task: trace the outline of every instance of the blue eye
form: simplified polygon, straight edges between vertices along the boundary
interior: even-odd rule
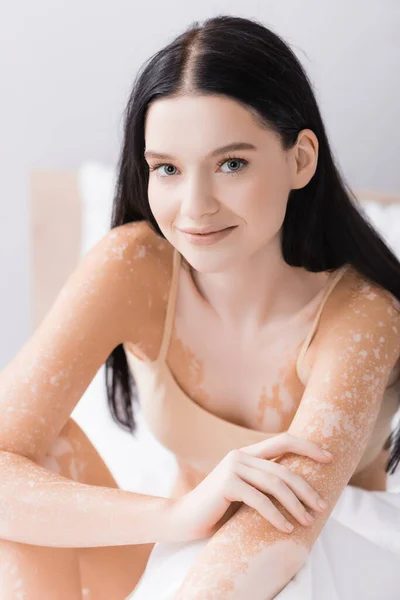
[[[225,158],[218,163],[219,167],[228,162],[233,162],[242,163],[243,166],[240,170],[228,171],[227,174],[237,175],[243,168],[247,166],[249,161],[245,159],[238,157],[234,156],[230,156]],[[162,163],[160,162],[148,167],[150,171],[157,171],[161,167],[171,167],[176,168],[172,164],[168,163]],[[175,173],[171,173],[165,177],[168,177]],[[166,176],[158,174],[161,178]]]
[[[149,167],[150,172],[151,171],[155,171],[160,167],[169,167],[173,166],[173,165],[166,163],[158,163],[153,166],[154,167]]]
[[[241,163],[245,166],[243,168],[248,165],[248,161],[244,159],[237,157],[232,157],[234,156],[223,159],[219,164],[218,162],[218,166],[222,166],[225,163],[232,162]],[[234,170],[236,171],[229,171],[229,174],[235,174],[239,172],[240,171]]]

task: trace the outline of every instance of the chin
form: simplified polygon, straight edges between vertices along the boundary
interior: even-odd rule
[[[193,252],[181,253],[191,268],[199,273],[208,274],[221,273],[229,270],[234,267],[236,262],[232,256],[222,256],[217,252],[211,252],[200,256],[195,249]]]

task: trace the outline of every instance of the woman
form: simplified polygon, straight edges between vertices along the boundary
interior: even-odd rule
[[[139,75],[128,103],[111,230],[85,257],[66,284],[40,328],[1,374],[1,472],[3,509],[0,524],[3,599],[23,589],[30,598],[133,598],[312,599],[382,598],[394,600],[400,586],[398,530],[400,495],[386,491],[386,473],[400,462],[400,436],[389,437],[391,420],[398,408],[400,337],[400,267],[397,259],[358,210],[333,161],[322,120],[308,78],[291,50],[279,37],[256,21],[221,15],[193,26],[152,58]],[[149,497],[120,490],[91,445],[69,415],[103,361],[112,416],[127,430],[134,432],[133,390],[154,435],[177,456],[179,471],[170,498]],[[324,459],[319,449],[331,450],[333,457]]]

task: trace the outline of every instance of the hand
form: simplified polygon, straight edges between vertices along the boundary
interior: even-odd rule
[[[319,495],[304,479],[286,467],[273,461],[284,453],[293,453],[306,456],[320,462],[330,462],[333,457],[325,457],[318,445],[303,438],[285,432],[252,445],[230,451],[199,485],[184,496],[173,500],[170,512],[174,541],[185,541],[212,536],[238,509],[242,502],[255,509],[281,532],[290,533],[285,527],[286,519],[265,494],[273,495],[302,525],[309,525],[304,516],[306,511],[299,499],[308,504],[314,511],[323,512],[317,502]],[[231,506],[235,502],[240,504]]]

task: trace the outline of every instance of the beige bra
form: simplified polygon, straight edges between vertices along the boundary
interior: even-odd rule
[[[140,359],[124,344],[127,360],[137,386],[141,410],[148,427],[160,443],[180,460],[206,472],[212,470],[230,450],[255,443],[277,434],[251,429],[225,420],[200,406],[183,391],[175,379],[166,361],[167,352],[173,327],[181,258],[180,254],[175,248],[173,258],[173,270],[162,341],[158,357],[153,361]],[[399,364],[396,373],[392,372],[378,418],[367,447],[355,473],[359,472],[379,454],[391,430],[391,420],[398,407],[397,392],[394,388],[397,378]],[[296,368],[300,381],[305,382],[301,372],[301,362],[314,335],[323,307],[331,292],[350,265],[346,264],[332,274],[322,294],[322,300],[310,330],[301,348],[296,363]]]

